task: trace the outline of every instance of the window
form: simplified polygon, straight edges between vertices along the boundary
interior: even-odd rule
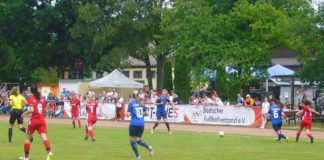
[[[154,71],[152,71],[152,78],[156,78],[156,72]]]
[[[142,71],[134,71],[134,75],[133,78],[142,78]]]
[[[127,71],[123,71],[123,74],[127,77],[129,78],[129,73],[131,72]]]
[[[100,71],[97,71],[96,74],[96,78],[98,79],[103,77],[104,75],[104,73]]]

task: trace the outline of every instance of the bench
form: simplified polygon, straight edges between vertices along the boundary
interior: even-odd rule
[[[297,111],[286,111],[284,112],[287,118],[288,118],[287,123],[288,121],[288,127],[290,125],[291,121],[294,121],[295,126],[297,123],[296,115]]]

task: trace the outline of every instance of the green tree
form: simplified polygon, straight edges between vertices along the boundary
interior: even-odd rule
[[[36,68],[31,74],[32,81],[36,82],[37,83],[44,83],[57,84],[59,81],[58,73],[57,73],[56,69],[50,68],[51,69],[47,69],[39,67],[40,68]]]
[[[240,0],[236,1],[211,1],[177,0],[174,7],[166,11],[161,23],[164,33],[171,33],[161,37],[162,41],[174,49],[177,53],[192,59],[194,68],[197,69],[206,68],[213,69],[227,66],[238,71],[236,74],[241,89],[253,80],[251,73],[258,71],[265,73],[266,69],[271,63],[271,49],[283,46],[294,46],[301,41],[294,41],[294,35],[297,31],[290,34],[291,27],[289,14],[276,6],[270,1],[261,0],[257,1]],[[226,6],[227,10],[222,9],[220,6]],[[296,14],[298,14],[298,10],[295,10]],[[288,2],[294,3],[292,0]]]
[[[175,90],[181,100],[183,100],[184,103],[188,103],[191,91],[190,85],[191,79],[190,75],[191,69],[190,62],[188,58],[180,56],[178,56],[176,57],[175,66],[175,76],[174,80]]]
[[[317,83],[320,87],[320,88],[324,88],[324,63],[323,65],[324,57],[324,27],[323,29],[324,23],[324,3],[322,3],[318,6],[318,10],[316,14],[316,23],[317,25],[315,35],[315,43],[313,43],[312,48],[312,53],[313,51],[311,58],[305,59],[304,59],[303,63],[303,67],[300,73],[301,76],[304,81],[311,82],[311,84]]]
[[[173,90],[173,85],[172,70],[172,66],[171,61],[166,61],[164,65],[164,73],[163,88],[167,89],[169,91]]]
[[[10,1],[6,0],[0,3],[0,46],[1,54],[4,59],[8,59],[7,64],[0,65],[0,73],[11,73],[9,74],[2,74],[8,76],[1,76],[0,80],[3,80],[15,82],[28,82],[32,80],[30,72],[39,67],[42,67],[47,70],[49,68],[55,68],[63,73],[64,69],[69,67],[74,64],[73,60],[75,55],[68,51],[68,47],[71,42],[71,38],[68,31],[71,26],[74,22],[75,16],[73,6],[79,2],[75,1],[61,0],[55,2],[46,0],[38,0],[24,1],[14,0]]]
[[[155,39],[154,35],[160,31],[160,21],[161,13],[160,11],[164,4],[165,0],[157,0],[139,1],[127,0],[123,1],[115,0],[109,1],[94,1],[80,4],[78,7],[78,16],[77,21],[72,29],[70,29],[72,35],[77,43],[72,47],[78,50],[85,52],[87,58],[93,69],[96,69],[106,71],[117,66],[121,66],[120,62],[130,56],[141,60],[146,64],[147,76],[150,88],[152,89],[152,74],[150,60],[150,56],[157,57],[158,65],[157,77],[158,81],[163,80],[161,69],[163,70],[163,66],[166,55],[154,51],[154,48],[159,44]],[[161,59],[159,55],[164,55]],[[163,84],[158,83],[159,86]]]

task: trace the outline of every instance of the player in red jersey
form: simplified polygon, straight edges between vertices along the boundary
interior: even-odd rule
[[[90,135],[92,143],[93,142],[95,142],[95,136],[93,130],[93,125],[96,123],[97,119],[96,111],[98,106],[98,102],[96,102],[93,95],[89,95],[89,100],[87,104],[86,105],[86,110],[88,115],[87,119],[87,123],[85,129],[86,127],[86,133],[85,140],[88,140],[89,136]]]
[[[75,127],[75,120],[79,121],[78,122],[78,125],[80,129],[81,127],[81,121],[79,117],[80,113],[79,115],[80,111],[80,101],[77,97],[76,93],[72,93],[71,97],[70,102],[72,109],[71,108],[72,118],[72,122],[74,129]]]
[[[298,142],[300,135],[303,129],[306,128],[306,133],[309,138],[310,138],[310,142],[313,143],[314,141],[314,139],[311,133],[312,121],[312,112],[313,112],[318,115],[321,113],[314,111],[316,110],[311,109],[311,102],[307,100],[306,101],[301,103],[301,106],[303,106],[303,110],[301,110],[295,114],[297,115],[297,116],[302,118],[302,120],[300,124],[300,128],[298,132],[297,133],[296,138],[296,142]]]
[[[31,117],[27,127],[25,140],[24,147],[25,156],[20,158],[20,159],[24,160],[28,160],[29,159],[30,141],[35,131],[37,131],[40,135],[47,151],[47,160],[50,160],[53,154],[52,155],[50,143],[46,135],[47,131],[46,122],[44,116],[44,111],[46,111],[48,106],[47,106],[45,98],[42,98],[37,86],[38,85],[32,85],[31,88],[31,92],[34,94],[28,99],[28,103],[29,109],[21,115],[24,117],[30,114],[31,114]]]

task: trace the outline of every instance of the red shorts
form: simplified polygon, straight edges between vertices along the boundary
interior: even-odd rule
[[[45,119],[41,120],[32,120],[28,123],[27,130],[26,129],[27,134],[34,134],[35,130],[39,133],[37,134],[46,133],[47,133],[47,128],[46,124]]]
[[[97,121],[97,117],[95,116],[88,116],[87,125],[89,126],[93,126]]]
[[[77,117],[79,117],[79,110],[72,110],[72,118]]]
[[[312,124],[313,123],[309,122],[302,121],[300,124],[300,128],[303,128],[301,129],[305,128],[311,130]]]

